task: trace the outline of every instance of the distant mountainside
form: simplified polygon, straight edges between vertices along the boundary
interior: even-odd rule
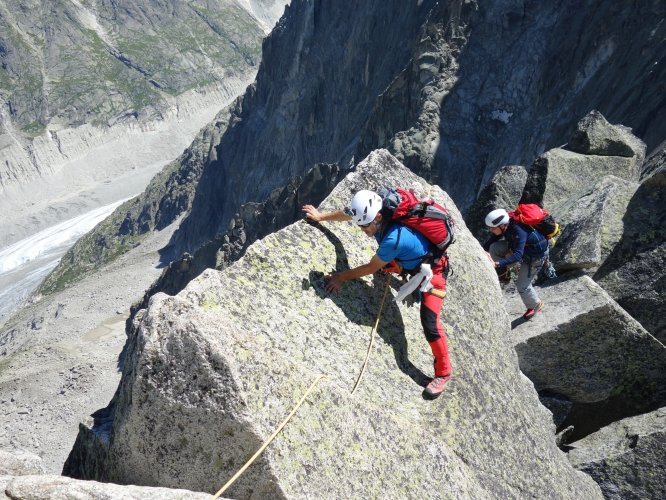
[[[16,0],[1,0],[0,5],[0,123],[5,133],[28,137],[40,134],[46,130],[77,126],[86,123],[111,125],[131,116],[148,113],[159,113],[159,107],[153,109],[164,97],[180,94],[192,88],[204,87],[242,73],[259,62],[262,38],[268,28],[268,17],[278,18],[284,3],[274,0],[237,2],[233,0],[211,1],[168,1],[159,3],[143,0],[125,0],[28,2]]]

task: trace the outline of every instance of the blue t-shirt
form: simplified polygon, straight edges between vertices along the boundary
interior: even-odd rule
[[[377,257],[385,262],[389,262],[395,259],[404,269],[411,270],[418,266],[421,262],[423,257],[429,253],[432,245],[427,238],[420,233],[400,224],[394,223],[386,232],[382,237],[378,232],[375,237],[380,245],[376,253]]]

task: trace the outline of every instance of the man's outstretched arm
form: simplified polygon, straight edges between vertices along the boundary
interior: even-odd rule
[[[384,267],[388,263],[383,261],[376,255],[368,263],[349,270],[338,273],[336,273],[326,276],[327,281],[326,286],[326,291],[333,293],[338,293],[341,289],[343,283],[347,281],[375,273]]]
[[[347,221],[351,220],[351,216],[340,210],[328,212],[320,212],[318,209],[311,205],[305,204],[302,209],[305,213],[306,217],[317,222],[328,221]]]

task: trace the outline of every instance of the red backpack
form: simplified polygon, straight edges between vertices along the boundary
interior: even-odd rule
[[[383,188],[378,193],[383,201],[382,211],[383,216],[409,227],[419,232],[431,242],[443,253],[454,241],[454,221],[444,207],[430,200],[422,201],[415,196],[413,192],[400,188]]]
[[[517,222],[535,229],[541,233],[547,240],[556,237],[560,232],[560,226],[547,211],[536,204],[519,204],[514,212],[509,212],[509,216],[513,218]]]

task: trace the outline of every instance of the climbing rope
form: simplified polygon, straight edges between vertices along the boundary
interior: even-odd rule
[[[320,374],[311,385],[296,405],[289,414],[282,422],[269,438],[265,441],[259,449],[245,464],[211,499],[215,500],[220,497],[224,491],[228,489],[254,461],[272,441],[277,436],[284,426],[285,426],[315,387],[320,380],[327,375]]]
[[[385,300],[387,296],[390,282],[390,278],[387,276],[386,284],[384,293],[379,309],[376,321],[370,333],[370,341],[364,362],[360,373],[352,389],[351,394],[353,394],[358,386],[366,367],[373,344],[374,338],[374,332],[376,329],[380,320]]]

